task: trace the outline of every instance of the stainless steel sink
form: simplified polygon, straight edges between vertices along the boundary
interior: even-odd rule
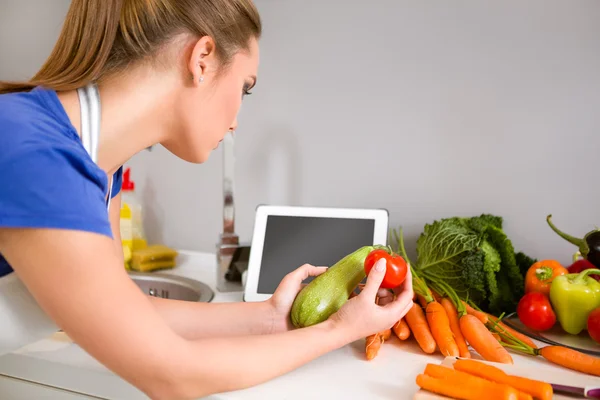
[[[210,302],[214,296],[214,292],[210,287],[203,283],[192,279],[161,273],[149,273],[133,272],[131,271],[127,273],[144,293],[151,296],[169,299],[196,302]]]

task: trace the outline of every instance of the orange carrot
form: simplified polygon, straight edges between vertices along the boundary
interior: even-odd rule
[[[371,360],[376,357],[380,349],[383,342],[383,339],[380,334],[374,334],[376,335],[371,335],[366,338],[365,347],[365,351],[367,360]]]
[[[410,330],[405,320],[403,319],[402,319],[396,323],[392,329],[393,331],[400,340],[405,340],[409,338],[410,336]]]
[[[449,320],[451,330],[459,350],[460,357],[465,358],[471,358],[471,355],[468,346],[460,329],[458,314],[456,308],[451,300],[447,298],[441,298],[441,304],[445,310]]]
[[[464,301],[462,301],[462,302],[466,309],[467,313],[476,317],[485,325],[488,321],[488,316],[486,313],[476,310]]]
[[[434,290],[430,288],[431,293],[435,300],[441,303],[442,297],[441,295]]]
[[[453,394],[437,393],[461,399],[484,399],[488,400],[505,399],[518,399],[518,391],[510,386],[489,381],[472,375],[443,366],[434,364],[427,364],[424,375],[435,379],[439,379],[445,386],[454,387],[461,390]],[[428,388],[423,389],[430,390]]]
[[[435,378],[448,380],[452,384],[460,382],[469,385],[478,384],[482,385],[486,383],[491,384],[489,389],[495,391],[500,392],[501,398],[505,398],[503,392],[506,392],[508,387],[508,392],[516,394],[519,400],[532,400],[532,396],[526,393],[523,393],[510,385],[491,381],[465,372],[434,364],[428,364],[424,372],[427,375]]]
[[[473,348],[478,353],[486,360],[503,363],[512,364],[513,362],[512,358],[506,349],[496,340],[492,334],[478,318],[470,314],[466,314],[459,319],[461,331],[465,338]]]
[[[427,305],[426,312],[427,320],[432,334],[441,352],[445,356],[450,356],[457,357],[460,355],[459,350],[450,327],[450,323],[444,307],[436,301],[432,301]]]
[[[413,303],[413,305],[406,315],[405,318],[408,325],[417,342],[423,351],[428,354],[434,353],[436,348],[436,343],[433,337],[423,310],[420,305]]]
[[[521,391],[517,391],[518,393],[518,400],[533,400],[533,397],[529,394]]]
[[[379,335],[381,336],[382,340],[382,342],[389,340],[391,336],[391,329],[387,329],[387,330],[380,332]]]
[[[497,333],[493,333],[492,331],[492,336],[499,342],[503,341],[502,340],[499,334]]]
[[[561,346],[546,346],[538,350],[535,352],[547,360],[555,364],[590,375],[600,376],[600,358],[595,357]]]
[[[483,399],[492,400],[518,400],[518,395],[513,392],[503,393],[497,393],[490,390],[488,386],[480,383],[466,385],[450,384],[447,380],[436,378],[434,378],[424,374],[419,374],[416,379],[416,384],[421,388],[430,392],[456,399],[467,400],[479,400]]]
[[[428,307],[427,306],[427,302],[425,298],[426,297],[420,296],[422,295],[417,295],[417,299],[418,299],[420,305],[424,308]]]
[[[521,377],[509,375],[497,367],[474,360],[465,360],[459,359],[454,364],[454,369],[492,381],[497,383],[510,385],[520,391],[526,393],[535,398],[541,400],[552,400],[553,392],[552,386],[548,383]]]
[[[454,384],[455,382],[468,383],[469,385],[478,383],[483,385],[483,382],[488,382],[492,384],[490,390],[498,391],[502,393],[508,387],[510,393],[516,393],[518,400],[532,400],[532,396],[527,393],[522,392],[508,384],[496,382],[461,371],[433,364],[427,364],[425,371],[426,375],[441,379],[447,379]]]
[[[520,333],[509,327],[501,321],[496,317],[490,314],[487,314],[490,320],[492,320],[495,324],[497,321],[496,329],[502,333],[507,333],[515,337],[529,346],[537,350],[537,347],[533,341],[528,337]]]

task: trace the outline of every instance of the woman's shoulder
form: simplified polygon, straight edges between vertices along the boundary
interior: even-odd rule
[[[76,145],[79,139],[77,133],[71,124],[54,91],[41,88],[36,88],[29,92],[13,93],[0,95],[0,147],[11,152],[19,149],[23,146],[29,146],[40,143],[44,146],[66,144]]]
[[[54,92],[37,90],[27,93],[0,95],[0,201],[0,226],[23,227],[54,227],[90,230],[110,235],[110,227],[106,218],[106,204],[104,198],[107,192],[108,180],[105,173],[92,161],[67,117]]]
[[[15,93],[0,95],[0,150],[0,166],[6,166],[20,161],[29,163],[32,169],[60,168],[64,171],[65,164],[84,170],[95,180],[102,182],[102,173],[90,158],[54,91],[40,88],[36,88],[29,92]]]

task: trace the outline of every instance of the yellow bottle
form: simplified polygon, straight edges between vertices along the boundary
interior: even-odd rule
[[[120,213],[120,233],[123,250],[124,254],[125,262],[125,268],[129,270],[129,263],[133,249],[132,226],[132,215],[131,210],[128,204],[122,203]]]
[[[128,232],[127,239],[132,241],[129,245],[132,251],[144,249],[148,246],[143,227],[142,212],[142,206],[135,194],[135,184],[130,178],[130,168],[127,168],[123,173],[122,196],[122,211],[124,207],[129,211],[125,211],[126,229],[130,229],[130,233]],[[123,210],[121,216],[121,221],[123,224]]]

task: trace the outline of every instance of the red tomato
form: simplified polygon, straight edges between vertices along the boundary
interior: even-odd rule
[[[398,255],[391,255],[384,250],[374,250],[365,258],[364,266],[366,274],[368,275],[372,268],[376,263],[376,262],[382,258],[386,258],[386,271],[385,276],[381,285],[380,288],[392,289],[396,288],[402,284],[406,277],[408,266],[404,259]]]
[[[523,296],[518,305],[517,310],[518,317],[523,324],[536,331],[544,331],[553,327],[556,322],[556,316],[551,306],[548,296],[539,292],[531,292]]]
[[[588,317],[587,324],[587,329],[590,336],[596,342],[600,343],[600,308],[597,308],[590,313]]]

